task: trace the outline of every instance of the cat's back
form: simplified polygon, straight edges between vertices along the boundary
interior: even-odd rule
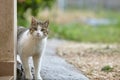
[[[19,40],[24,32],[27,31],[27,28],[21,27],[23,26],[19,26],[18,28],[17,26],[17,42]]]

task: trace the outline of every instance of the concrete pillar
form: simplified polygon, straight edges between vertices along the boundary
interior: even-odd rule
[[[13,76],[14,74],[14,59],[15,45],[14,47],[15,43],[15,38],[17,37],[13,34],[16,34],[14,28],[15,30],[14,21],[14,0],[0,0],[0,78],[1,76],[3,80],[3,76]]]

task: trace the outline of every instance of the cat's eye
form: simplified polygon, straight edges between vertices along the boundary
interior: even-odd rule
[[[32,28],[35,30],[37,30],[37,28]]]
[[[46,29],[41,29],[41,31],[44,31]]]
[[[39,21],[38,23],[37,21],[37,25],[40,25]]]

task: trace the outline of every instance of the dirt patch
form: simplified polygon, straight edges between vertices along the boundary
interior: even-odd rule
[[[75,66],[81,71],[91,80],[120,80],[120,46],[119,46],[116,44],[108,45],[110,44],[88,44],[90,43],[86,44],[82,43],[82,44],[70,42],[63,44],[57,48],[57,53],[62,57],[66,59],[66,61],[67,61]]]

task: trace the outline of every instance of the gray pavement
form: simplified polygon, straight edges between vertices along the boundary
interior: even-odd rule
[[[63,58],[59,57],[56,53],[56,47],[59,45],[64,43],[65,41],[54,39],[50,40],[48,40],[45,54],[44,55],[42,63],[42,68],[41,75],[43,79],[44,80],[88,80],[88,78],[86,77],[72,65],[71,65],[64,60]]]

